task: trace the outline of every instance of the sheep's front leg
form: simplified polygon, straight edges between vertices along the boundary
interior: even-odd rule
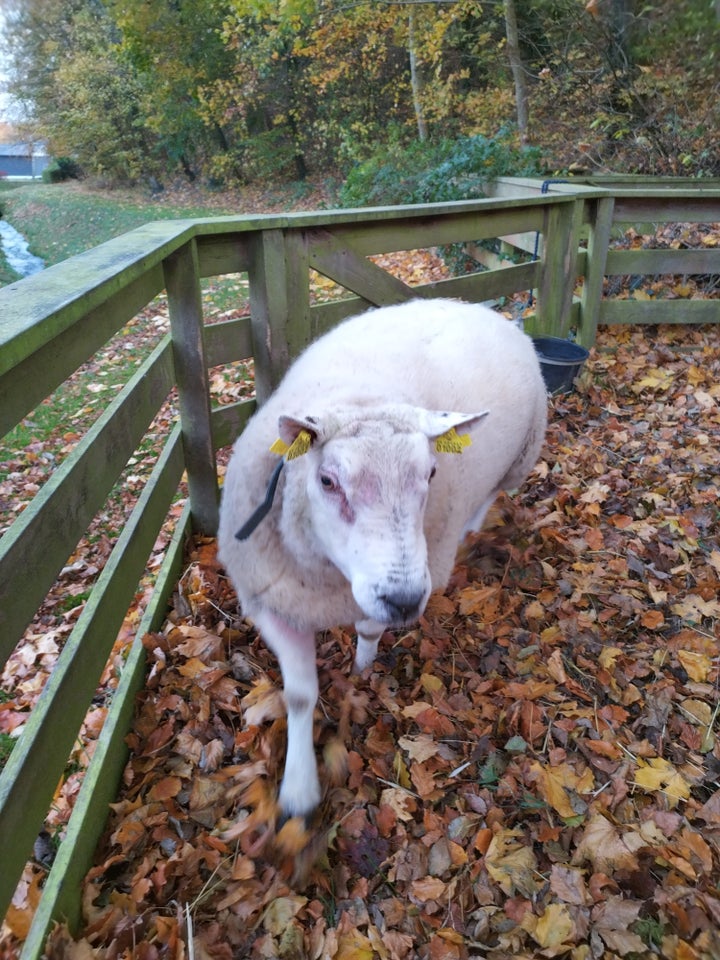
[[[280,806],[285,817],[310,815],[319,802],[321,794],[314,749],[313,726],[314,709],[318,698],[318,684],[315,639],[313,632],[299,632],[279,617],[266,613],[254,618],[262,637],[277,657],[282,674],[287,715],[287,750],[284,774],[279,796]]]
[[[368,667],[372,665],[376,657],[380,638],[385,628],[383,625],[373,620],[356,621],[357,642],[356,653],[353,668],[353,673],[360,673]]]

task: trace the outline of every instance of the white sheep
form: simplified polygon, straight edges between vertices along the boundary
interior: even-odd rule
[[[383,630],[413,623],[423,612],[431,590],[446,587],[459,543],[467,532],[478,530],[497,493],[520,485],[536,462],[546,428],[546,391],[532,341],[512,323],[486,307],[447,300],[416,300],[368,312],[346,321],[311,345],[292,365],[276,391],[255,414],[236,443],[225,479],[219,534],[219,555],[236,589],[242,609],[277,656],[283,678],[288,730],[287,758],[279,799],[284,816],[308,815],[321,798],[313,741],[313,716],[318,694],[315,631],[353,623],[359,636],[354,668],[359,672],[372,665]]]

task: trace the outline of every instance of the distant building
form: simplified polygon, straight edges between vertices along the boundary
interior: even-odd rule
[[[50,159],[47,155],[44,144],[38,143],[0,143],[0,178],[10,177],[35,178],[41,176],[44,169],[48,166]]]

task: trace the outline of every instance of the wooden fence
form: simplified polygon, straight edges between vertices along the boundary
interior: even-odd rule
[[[134,696],[144,681],[143,633],[159,628],[180,571],[185,541],[192,529],[214,534],[219,510],[214,452],[239,434],[256,401],[210,408],[207,368],[254,356],[256,393],[261,402],[274,387],[290,359],[324,330],[365,308],[421,297],[447,296],[482,302],[525,292],[533,300],[530,331],[565,337],[572,329],[580,342],[592,344],[598,322],[720,322],[720,301],[612,302],[601,297],[607,273],[720,273],[720,251],[607,251],[614,225],[649,220],[720,221],[720,188],[682,184],[674,188],[497,181],[489,199],[448,204],[247,218],[222,218],[153,223],[0,291],[0,437],[20,422],[161,291],[167,291],[172,328],[0,539],[0,666],[11,655],[57,577],[173,389],[177,390],[179,417],[166,436],[164,448],[77,621],[0,777],[0,915],[4,914],[48,810],[118,632],[185,472],[189,494],[123,669],[91,763],[49,876],[21,957],[38,958],[53,918],[78,921],[80,888],[125,762],[123,739],[131,721]],[[412,288],[367,258],[388,252],[460,244],[482,256],[478,242],[491,238],[524,252],[523,261]],[[209,325],[203,323],[200,278],[245,272],[249,279],[251,317]],[[311,303],[309,277],[312,269],[342,285],[347,295],[330,303]]]

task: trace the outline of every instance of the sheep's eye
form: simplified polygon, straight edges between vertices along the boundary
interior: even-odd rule
[[[436,473],[436,468],[437,467],[433,466],[430,473],[429,480],[432,480]]]
[[[320,477],[320,482],[322,486],[325,491],[329,492],[333,491],[336,487],[335,481],[329,475],[323,474]]]

